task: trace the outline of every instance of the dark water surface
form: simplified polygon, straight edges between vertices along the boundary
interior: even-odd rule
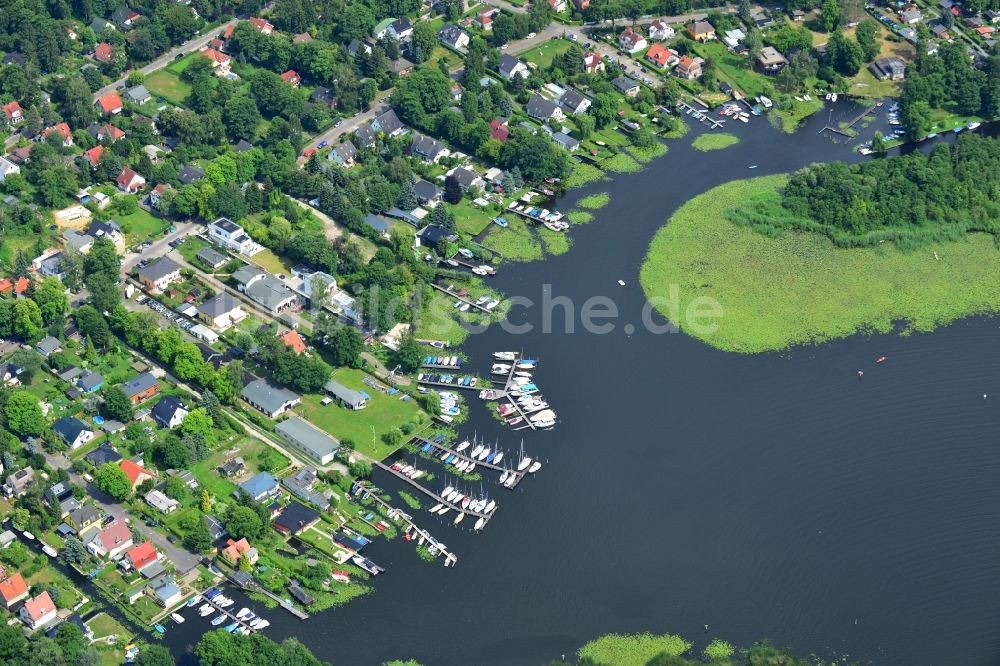
[[[388,569],[373,594],[303,623],[280,611],[269,612],[272,639],[296,636],[334,666],[379,664],[391,658],[412,657],[430,666],[540,664],[607,632],[675,632],[702,644],[715,635],[745,647],[761,636],[822,657],[840,653],[879,664],[994,664],[1000,661],[1000,445],[999,321],[974,318],[926,335],[860,337],[782,354],[744,356],[720,352],[684,336],[621,332],[510,335],[497,327],[468,341],[472,366],[488,372],[491,351],[515,348],[542,360],[536,379],[561,420],[554,431],[525,434],[526,450],[548,464],[514,493],[487,484],[500,506],[484,533],[474,535],[418,512],[418,521],[460,555],[455,569],[423,563],[405,543],[375,544],[368,555]],[[572,251],[539,263],[507,266],[492,284],[507,294],[541,300],[543,285],[579,304],[594,294],[614,297],[624,322],[638,323],[644,300],[637,274],[650,239],[674,209],[693,196],[727,180],[792,170],[814,161],[855,160],[849,147],[816,134],[829,118],[826,111],[793,136],[784,135],[760,121],[731,129],[742,142],[726,150],[703,154],[688,148],[700,128],[670,145],[670,152],[643,171],[574,192],[559,208],[590,192],[609,191],[612,200],[588,226],[572,229]],[[464,429],[516,449],[521,437],[501,428],[476,400]],[[167,635],[178,654],[195,642],[205,623],[195,616]],[[514,321],[538,321],[538,308],[514,310]],[[377,472],[375,482],[396,490],[395,481]],[[885,354],[889,362],[876,366],[873,358]]]

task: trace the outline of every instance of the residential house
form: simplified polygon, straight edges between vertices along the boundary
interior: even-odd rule
[[[923,19],[923,14],[919,9],[913,8],[913,9],[901,12],[899,15],[900,20],[905,24],[912,26],[920,23]]]
[[[16,100],[2,106],[3,111],[6,116],[7,120],[10,125],[15,125],[23,122],[24,118],[23,110]]]
[[[182,599],[183,595],[181,590],[175,583],[164,580],[157,586],[149,585],[146,589],[152,588],[152,595],[155,602],[163,608],[169,608],[177,604]]]
[[[583,59],[583,66],[586,73],[593,75],[606,71],[606,67],[602,56],[598,53],[590,51],[584,54]]]
[[[301,604],[305,606],[311,606],[315,601],[314,596],[304,589],[297,581],[292,580],[287,587],[290,595]]]
[[[63,147],[70,147],[74,145],[71,131],[67,123],[61,122],[43,130],[42,137],[45,141],[54,133],[58,135],[61,139],[61,143]]]
[[[114,520],[104,528],[98,531],[87,545],[87,549],[96,557],[114,559],[132,547],[133,541],[129,526],[122,520]]]
[[[450,24],[446,24],[438,31],[438,38],[447,47],[457,50],[462,50],[468,46],[470,39],[468,33],[456,25]]]
[[[169,514],[176,510],[179,504],[176,500],[166,495],[162,492],[154,489],[147,493],[144,497],[145,502],[150,506],[160,511],[165,514]]]
[[[122,385],[122,389],[128,397],[134,406],[156,395],[159,391],[161,386],[159,380],[149,372],[143,372]]]
[[[58,339],[51,336],[46,336],[35,345],[35,349],[44,357],[47,358],[52,354],[60,350],[61,350],[61,344]]]
[[[668,69],[679,61],[679,55],[674,51],[666,47],[659,43],[655,43],[645,54],[645,59],[662,70]]]
[[[706,20],[698,20],[688,24],[687,31],[691,38],[700,42],[705,42],[716,38],[716,32],[714,26]]]
[[[184,406],[180,399],[172,395],[168,395],[161,398],[153,408],[151,413],[153,418],[164,427],[170,429],[177,427],[182,423],[184,418],[189,412]]]
[[[298,355],[307,350],[307,346],[298,331],[294,329],[290,329],[283,334],[279,336],[280,341]]]
[[[396,19],[389,17],[391,18],[386,18],[376,24],[372,31],[372,37],[376,40],[382,39],[388,36],[388,30]]]
[[[878,58],[870,66],[870,70],[877,79],[897,81],[905,79],[906,65],[900,58]]]
[[[181,266],[168,257],[164,256],[157,260],[144,266],[138,270],[138,281],[147,289],[154,292],[163,291],[168,285],[181,279],[180,272]]]
[[[187,185],[199,181],[205,177],[205,171],[196,165],[185,165],[178,173],[178,180],[183,184]]]
[[[239,485],[236,494],[244,493],[250,497],[255,501],[260,502],[275,497],[279,492],[279,482],[274,476],[267,472],[261,472]]]
[[[735,49],[741,45],[746,38],[746,35],[742,29],[736,28],[727,30],[723,35],[722,40],[727,47],[731,50]]]
[[[559,104],[570,113],[576,115],[586,112],[591,107],[591,100],[574,89],[568,89],[559,97]]]
[[[112,220],[103,221],[97,220],[90,224],[87,234],[96,239],[103,237],[111,240],[119,252],[122,253],[125,247],[125,236],[121,226]]]
[[[759,70],[765,74],[770,75],[774,75],[780,72],[788,63],[787,59],[778,51],[774,47],[768,46],[764,46],[761,50],[756,63]]]
[[[580,142],[568,134],[563,131],[552,134],[552,140],[559,145],[567,150],[572,151],[579,149]]]
[[[309,33],[305,32],[306,33],[300,33],[293,36],[292,41],[293,44],[300,44],[309,42],[314,41],[312,37]]]
[[[630,25],[619,35],[618,42],[621,49],[629,53],[635,53],[648,48],[648,43],[644,36]]]
[[[109,116],[117,114],[121,112],[123,108],[122,102],[117,92],[113,91],[101,97],[97,100],[96,104],[102,115]]]
[[[242,475],[246,470],[244,458],[238,456],[227,460],[216,469],[222,477],[233,477]]]
[[[358,52],[363,50],[367,54],[371,54],[372,50],[370,45],[355,38],[350,41],[348,45],[348,53],[353,58],[357,56]]]
[[[35,470],[30,467],[24,467],[9,475],[3,486],[4,494],[8,497],[19,497],[25,493],[30,485],[35,482]]]
[[[74,451],[82,446],[94,438],[94,431],[87,427],[87,424],[74,416],[65,416],[52,424],[52,428],[62,441],[63,440],[70,449]]]
[[[618,76],[612,82],[612,86],[619,91],[629,97],[636,97],[640,90],[640,85],[638,81],[624,76]]]
[[[37,630],[48,625],[57,619],[57,610],[55,605],[47,591],[44,591],[33,598],[27,599],[19,611],[19,618],[33,631]]]
[[[92,371],[85,371],[77,380],[76,385],[85,393],[93,393],[99,390],[103,385],[105,380],[100,373]]]
[[[389,27],[387,32],[389,36],[398,41],[399,41],[409,38],[413,32],[413,26],[409,19],[404,16],[394,21]]]
[[[547,0],[554,13],[559,13],[564,12],[568,7],[566,0]]]
[[[249,404],[271,418],[275,418],[302,401],[298,394],[263,379],[256,379],[244,387],[240,396]]]
[[[668,40],[674,38],[676,34],[675,30],[664,20],[660,19],[653,22],[648,28],[650,39],[661,41]]]
[[[492,32],[493,25],[493,17],[487,13],[479,13],[473,20],[474,24],[481,30],[484,32]]]
[[[690,80],[698,78],[702,73],[702,68],[700,64],[689,56],[683,55],[679,60],[674,72],[677,76]]]
[[[449,175],[454,177],[457,181],[463,192],[475,187],[480,189],[484,188],[485,183],[481,177],[475,172],[465,167],[459,167],[452,170]]]
[[[208,58],[217,75],[224,76],[230,74],[231,60],[230,56],[217,49],[209,47],[205,47],[200,52],[204,57]]]
[[[280,76],[281,80],[295,88],[299,87],[301,83],[301,76],[294,70],[290,69],[283,72]]]
[[[950,42],[953,38],[948,27],[943,24],[938,22],[935,22],[928,25],[931,32],[934,37]]]
[[[144,85],[139,84],[127,90],[126,94],[126,98],[136,104],[143,104],[147,102],[151,99],[151,95]]]
[[[134,490],[145,481],[151,479],[155,480],[158,476],[156,471],[150,470],[131,460],[126,459],[119,461],[119,466],[129,479],[133,490]]]
[[[8,611],[19,602],[27,598],[29,594],[28,586],[20,572],[16,572],[0,582],[0,602]]]
[[[248,315],[242,309],[238,300],[225,291],[207,300],[198,307],[197,314],[199,319],[215,329],[224,330],[244,319]]]
[[[119,190],[128,193],[137,193],[146,183],[146,179],[135,171],[128,167],[124,167],[116,179],[116,183]]]
[[[109,123],[102,124],[94,123],[88,127],[88,133],[92,136],[99,142],[113,143],[120,139],[125,137],[126,133],[121,129]]]
[[[337,98],[333,89],[322,86],[316,86],[310,96],[310,101],[316,104],[321,104],[325,106],[329,109],[335,108],[337,104]]]
[[[289,493],[305,502],[314,505],[324,512],[329,511],[331,505],[327,495],[314,488],[318,480],[317,470],[313,467],[305,467],[283,479],[282,484]]]
[[[294,305],[298,300],[296,294],[278,278],[253,266],[248,265],[240,268],[232,276],[233,280],[237,282],[239,290],[245,293],[247,297],[271,313],[276,314]]]
[[[7,361],[0,364],[0,382],[5,385],[12,386],[20,384],[19,375],[23,374],[23,368],[12,362]]]
[[[266,20],[256,17],[249,18],[249,23],[255,27],[260,34],[264,35],[268,35],[272,33],[274,29],[274,26]]]
[[[376,144],[376,134],[377,130],[369,124],[359,126],[356,130],[356,137],[359,145],[364,148],[373,148]]]
[[[498,63],[498,71],[501,76],[507,80],[511,80],[516,76],[523,78],[528,78],[530,71],[526,64],[518,58],[505,53],[502,54]]]
[[[429,205],[433,207],[441,201],[441,193],[440,188],[428,181],[423,179],[418,179],[414,184],[414,191],[416,195],[418,203],[422,205]],[[504,142],[506,139],[506,135],[504,135]],[[491,134],[492,132],[492,122],[491,124]]]
[[[325,384],[324,389],[326,393],[335,399],[343,407],[353,410],[360,410],[367,406],[369,397],[366,393],[351,389],[332,379]]]
[[[60,481],[47,488],[43,494],[45,499],[51,507],[56,508],[65,500],[73,496],[72,490],[68,487],[66,483]]]
[[[435,163],[443,157],[447,157],[450,153],[446,146],[441,142],[421,134],[416,134],[411,147],[411,153],[426,162]]]
[[[281,436],[290,447],[316,461],[323,466],[332,462],[339,447],[339,442],[328,434],[298,416],[294,416],[277,424],[274,431]]]
[[[210,247],[204,247],[196,253],[196,258],[202,263],[211,269],[215,270],[226,264],[229,260],[227,256]]]
[[[225,248],[247,256],[251,256],[262,250],[261,246],[252,240],[242,227],[228,219],[223,217],[215,220],[208,227],[209,239]]]
[[[335,146],[329,153],[328,159],[332,160],[337,163],[346,168],[350,168],[354,165],[357,154],[357,150],[353,143],[349,140]]]
[[[173,189],[169,184],[159,183],[150,190],[148,201],[149,205],[155,208],[159,209],[164,193]]]
[[[111,21],[123,30],[132,27],[138,22],[141,17],[139,13],[131,9],[125,5],[121,5],[111,14]]]
[[[552,119],[561,121],[565,119],[565,115],[556,103],[542,96],[538,93],[533,93],[525,109],[529,116],[541,121],[546,122]]]
[[[92,504],[85,504],[66,515],[65,522],[80,536],[91,528],[95,528],[100,526],[100,519],[96,510]]]
[[[295,536],[315,525],[320,520],[320,513],[296,501],[292,501],[282,509],[280,514],[273,520],[273,527],[282,534]]]
[[[93,55],[94,59],[102,63],[106,64],[111,62],[113,55],[113,50],[111,45],[106,42],[101,42],[95,47]]]
[[[396,136],[402,133],[405,129],[403,124],[391,108],[379,114],[378,114],[372,122],[372,126],[376,131],[380,131],[389,136]]]
[[[490,132],[491,138],[501,143],[505,143],[508,139],[510,134],[510,130],[505,121],[495,117],[490,123]]]
[[[126,552],[126,560],[133,570],[140,572],[146,567],[156,562],[160,559],[160,554],[156,549],[154,544],[150,541],[147,541],[133,547]]]
[[[96,468],[109,462],[119,462],[122,458],[121,454],[114,449],[109,443],[105,442],[85,456],[85,459]]]
[[[0,183],[4,182],[7,176],[20,173],[20,166],[3,157],[0,157]]]
[[[83,157],[92,168],[96,169],[99,163],[105,147],[99,144],[83,153]]]
[[[62,255],[60,251],[43,257],[38,264],[38,272],[44,277],[55,277],[61,280],[63,279],[62,260]]]
[[[256,548],[250,545],[246,538],[242,538],[237,541],[230,538],[226,540],[228,545],[220,550],[220,556],[231,566],[236,567],[241,557],[245,556],[248,562],[251,566],[255,564],[260,557]]]

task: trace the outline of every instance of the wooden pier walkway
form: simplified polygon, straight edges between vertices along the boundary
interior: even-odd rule
[[[850,122],[846,126],[843,130],[837,127],[827,126],[823,127],[819,132],[820,134],[825,131],[830,131],[839,134],[848,138],[852,138],[855,136],[846,131],[851,129],[866,116],[870,114],[878,108],[878,104],[876,103],[867,108]]]
[[[509,486],[503,487],[513,490],[527,474],[527,471],[519,472],[514,469],[509,469],[503,466],[475,459],[443,443],[439,443],[417,436],[410,441],[420,446],[428,444],[441,453],[447,453],[455,455],[458,459],[474,463],[477,467],[481,467],[499,472],[507,471],[514,474],[516,478],[515,482]]]
[[[398,509],[393,507],[376,495],[374,491],[361,484],[359,484],[363,494],[372,499],[386,509],[387,516],[398,516],[402,520],[428,543],[437,548],[439,552],[445,556],[445,567],[454,566],[458,559],[456,554],[448,551],[441,545],[439,541],[433,538],[430,533],[418,526],[409,515]]]
[[[681,100],[677,101],[677,107],[685,111],[689,111],[688,115],[693,116],[701,122],[706,122],[710,123],[712,129],[717,129],[725,126],[725,122],[721,120],[715,119],[707,115],[707,110],[703,109],[699,109]],[[696,98],[695,99],[701,103],[706,104]]]
[[[252,591],[258,592],[268,597],[277,602],[279,606],[301,620],[309,619],[310,615],[277,595],[271,592],[254,581],[249,589]],[[241,586],[230,576],[227,577],[230,581],[242,589],[246,589]]]
[[[463,509],[460,504],[456,504],[445,499],[436,493],[418,483],[409,477],[391,468],[380,461],[374,461],[374,465],[393,475],[407,483],[434,500],[436,503],[440,503],[454,510],[458,513],[463,513],[476,518],[483,518],[487,523],[495,511],[495,509],[488,514],[482,513],[468,509]]]
[[[467,386],[453,383],[446,383],[421,379],[418,379],[418,383],[429,386],[435,386],[447,388],[456,388],[468,390],[479,390],[478,381],[476,386],[471,385]]]
[[[432,287],[446,294],[451,297],[469,305],[469,306],[487,314],[491,314],[494,311],[479,305],[465,297],[459,296],[455,293],[437,284],[431,283]]]

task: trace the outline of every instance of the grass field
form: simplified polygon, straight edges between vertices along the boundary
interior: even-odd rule
[[[483,241],[483,245],[500,253],[505,260],[522,262],[537,260],[543,258],[543,251],[540,243],[533,230],[524,219],[518,216],[509,216],[508,221],[509,225],[506,229],[495,226],[489,230]]]
[[[145,77],[144,84],[153,96],[161,97],[175,105],[182,106],[185,98],[191,93],[191,86],[180,79],[178,75],[170,71],[169,67],[154,72]]]
[[[402,401],[399,394],[392,396],[379,392],[363,383],[363,379],[369,375],[359,370],[341,369],[333,374],[333,379],[352,389],[366,392],[371,398],[363,410],[353,411],[332,403],[325,406],[321,404],[322,395],[304,395],[302,406],[296,409],[309,421],[339,439],[352,439],[360,453],[382,460],[398,448],[384,443],[381,438],[383,434],[408,422],[425,424],[429,419],[413,400]]]
[[[256,264],[266,271],[275,274],[290,274],[292,263],[289,261],[280,257],[267,248],[263,248],[262,250],[256,253],[249,259],[252,263]]]
[[[453,346],[460,345],[468,335],[468,331],[460,325],[456,318],[456,312],[453,307],[453,301],[440,292],[436,291],[422,312],[414,334],[418,338],[422,339],[445,340]]]
[[[170,226],[170,222],[158,218],[140,207],[136,212],[123,216],[116,216],[117,220],[125,225],[127,240],[129,244],[140,242],[159,236]]]
[[[991,237],[976,233],[959,242],[931,245],[916,252],[904,253],[887,244],[877,248],[836,249],[826,237],[792,231],[774,239],[728,222],[725,212],[743,204],[753,195],[782,187],[788,177],[779,175],[727,183],[686,203],[654,237],[639,276],[647,298],[666,295],[671,284],[680,288],[677,308],[657,307],[660,312],[687,333],[721,350],[757,353],[849,336],[859,332],[891,332],[894,322],[906,321],[906,330],[926,331],[968,315],[1000,312],[1000,273],[995,268],[1000,255]],[[711,298],[721,306],[722,317],[701,323],[718,325],[716,330],[694,328],[685,313],[696,298]]]
[[[563,39],[553,39],[530,49],[522,53],[518,54],[521,59],[527,62],[532,63],[543,69],[547,69],[551,67],[552,62],[555,56],[560,55],[569,49],[571,42]]]
[[[702,134],[695,138],[691,145],[696,149],[703,152],[707,151],[720,150],[739,143],[739,138],[732,134],[723,132],[721,133],[708,133]]]
[[[459,203],[450,207],[451,212],[455,215],[458,231],[474,236],[478,235],[487,227],[498,212],[490,208],[481,208],[468,199],[464,197]]]

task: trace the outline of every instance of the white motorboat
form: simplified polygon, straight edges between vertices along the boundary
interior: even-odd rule
[[[514,484],[518,479],[517,473],[512,472],[505,483],[503,485],[508,488],[512,488]]]
[[[175,612],[170,614],[171,619],[178,624],[183,624],[186,619],[179,614]]]
[[[259,631],[264,629],[270,625],[270,622],[267,620],[263,620],[254,628]]]
[[[544,420],[540,420],[532,423],[537,428],[542,428],[544,429],[553,427],[555,425],[555,421],[552,419],[546,419]]]
[[[541,467],[542,463],[538,461],[534,461],[531,465],[528,470],[529,473],[534,473],[538,471]]]
[[[446,451],[440,455],[439,459],[441,460],[445,460],[450,454],[451,456],[450,452]]]
[[[468,463],[467,461],[463,460],[459,460],[455,465],[456,469],[460,471],[464,471]]]
[[[476,463],[470,463],[470,464],[465,471],[466,475],[474,471],[476,467]]]
[[[436,503],[429,511],[432,513],[436,513],[443,505],[442,503]]]
[[[438,515],[443,515],[450,511],[450,507],[446,506],[443,507],[443,508],[438,511]]]
[[[550,409],[546,409],[530,417],[530,421],[534,422],[544,420],[554,420],[556,414]]]
[[[195,606],[201,601],[202,597],[200,594],[197,594],[187,600],[186,606],[191,607]]]
[[[465,516],[465,512],[461,512],[459,513],[458,513],[453,522],[454,525],[459,525],[457,524],[461,523]]]
[[[532,378],[532,373],[528,371],[517,371],[514,373],[516,377]]]
[[[838,93],[834,92],[831,96],[831,101],[833,102],[837,102],[838,97]]]
[[[414,480],[421,478],[425,473],[423,470],[416,470],[414,474],[410,477]]]
[[[496,503],[494,500],[490,500],[487,504],[483,512],[487,514],[491,513],[496,507]]]
[[[503,351],[499,352],[494,352],[493,357],[499,360],[512,361],[516,359],[516,353],[512,351]]]
[[[252,612],[246,607],[242,607],[236,614],[237,619],[241,620],[247,615]]]
[[[482,529],[485,523],[485,519],[481,516],[477,521],[474,526],[474,530],[478,531]]]
[[[452,486],[448,486],[442,491],[440,496],[445,499],[447,499],[449,494],[452,492],[453,488]]]
[[[204,617],[211,614],[214,610],[214,607],[210,604],[206,603],[201,606],[198,611],[200,616]]]

